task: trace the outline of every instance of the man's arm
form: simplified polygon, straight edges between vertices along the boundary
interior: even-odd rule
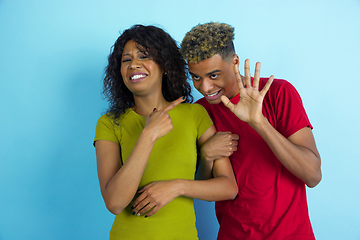
[[[295,133],[288,138],[286,138],[275,129],[262,114],[262,106],[264,98],[275,77],[271,76],[263,89],[259,92],[260,68],[260,63],[256,64],[253,84],[251,84],[251,80],[249,64],[249,60],[245,60],[245,76],[243,79],[239,72],[238,65],[235,65],[235,72],[240,91],[240,100],[236,105],[232,104],[226,96],[221,97],[224,104],[240,119],[248,123],[267,143],[275,155],[284,166],[292,173],[304,182],[308,187],[315,187],[320,181],[322,176],[321,171],[321,161],[312,132],[309,128],[304,128]]]
[[[200,162],[199,171],[197,175],[197,179],[208,179],[212,177],[213,161],[220,158],[225,157],[230,157],[237,148],[239,136],[230,132],[218,132],[211,137],[205,142],[201,143],[200,154]]]
[[[263,121],[252,126],[268,144],[272,151],[282,164],[292,173],[300,179],[309,187],[315,187],[320,182],[322,177],[321,168],[321,161],[311,129],[307,127],[301,129],[292,135],[287,139],[275,129],[272,126],[264,116]]]

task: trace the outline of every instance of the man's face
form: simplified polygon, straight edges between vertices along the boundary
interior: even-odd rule
[[[207,100],[211,104],[217,104],[221,102],[220,96],[224,95],[227,96],[229,99],[235,96],[239,93],[239,90],[235,75],[234,66],[239,60],[236,54],[232,57],[225,58],[224,60],[218,53],[212,57],[197,63],[189,63],[188,65],[190,73],[192,77],[194,86]]]

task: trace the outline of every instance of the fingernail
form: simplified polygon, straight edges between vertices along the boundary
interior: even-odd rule
[[[142,214],[138,213],[137,212],[137,216],[140,216]]]
[[[134,209],[133,205],[132,207],[131,205],[131,209]]]
[[[152,110],[155,111],[157,109],[155,108]]]
[[[145,215],[145,219],[146,218],[149,216]]]
[[[132,213],[132,215],[135,215],[136,214],[134,210]]]
[[[184,100],[187,98],[184,96],[181,98]]]

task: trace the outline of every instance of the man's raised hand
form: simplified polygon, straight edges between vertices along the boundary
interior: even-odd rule
[[[226,106],[240,119],[250,124],[256,124],[260,122],[263,117],[262,112],[262,106],[263,100],[272,83],[275,77],[272,74],[261,91],[259,91],[260,71],[261,66],[260,61],[256,63],[254,76],[253,83],[251,83],[250,66],[250,62],[247,58],[244,65],[245,75],[243,78],[240,74],[239,70],[239,66],[237,63],[234,67],[236,80],[237,80],[240,94],[240,99],[238,103],[234,105],[225,95],[221,96],[221,99],[225,106]]]

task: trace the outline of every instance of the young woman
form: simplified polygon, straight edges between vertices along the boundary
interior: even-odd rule
[[[191,89],[185,73],[185,63],[174,40],[163,30],[153,26],[136,25],[125,31],[116,41],[109,57],[104,80],[104,92],[108,99],[110,106],[106,115],[101,116],[97,124],[94,143],[96,150],[98,174],[102,196],[109,211],[116,215],[110,234],[110,239],[198,239],[195,224],[193,198],[209,201],[218,201],[232,199],[237,195],[236,181],[228,158],[222,158],[215,161],[213,167],[213,178],[208,180],[194,180],[197,163],[197,148],[215,134],[215,129],[204,108],[196,104],[192,104]]]

